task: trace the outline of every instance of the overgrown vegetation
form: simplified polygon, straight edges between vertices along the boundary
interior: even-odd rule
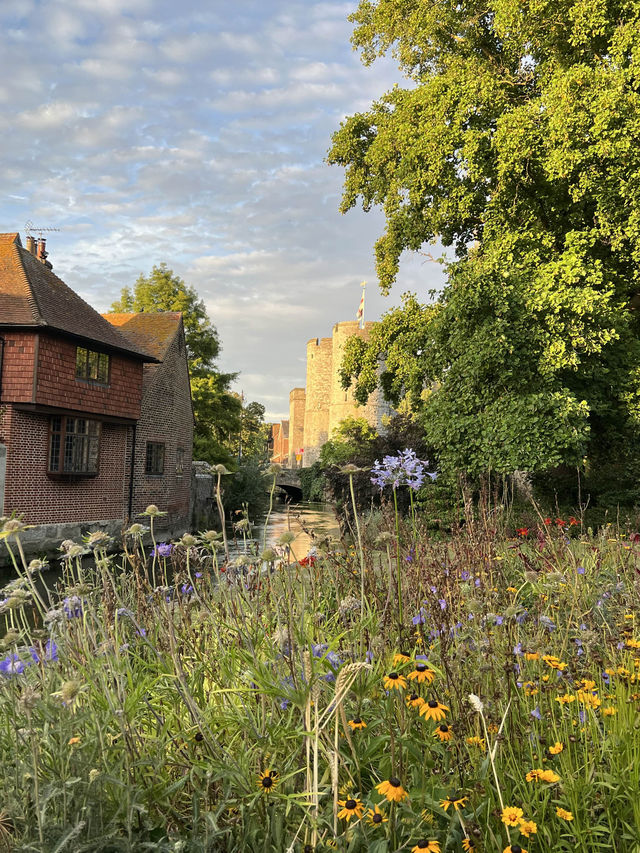
[[[8,519],[0,535],[13,554],[18,576],[4,591],[0,618],[5,622],[0,665],[1,845],[23,851],[309,851],[335,849],[351,853],[404,851],[633,850],[640,833],[640,661],[639,596],[640,536],[611,527],[595,535],[574,518],[540,518],[527,529],[510,530],[490,505],[475,511],[467,503],[464,527],[448,541],[432,540],[414,507],[404,522],[395,511],[391,487],[385,487],[386,498],[376,512],[358,518],[353,542],[322,540],[314,558],[295,553],[295,531],[283,534],[278,545],[224,563],[218,534],[204,533],[144,550],[142,524],[127,530],[124,554],[109,557],[104,533],[91,534],[83,544],[64,543],[64,578],[54,591],[38,583],[42,563],[23,564],[20,557],[21,522]],[[398,482],[398,465],[407,465],[408,483],[420,484],[407,453],[378,467],[378,482]],[[96,567],[89,571],[81,557],[89,549]],[[156,508],[150,508],[147,523],[153,528]]]

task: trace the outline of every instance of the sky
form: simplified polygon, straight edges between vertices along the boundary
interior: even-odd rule
[[[376,320],[409,290],[427,300],[428,291],[443,284],[441,267],[419,254],[405,254],[396,286],[387,298],[380,293],[374,271],[373,244],[384,228],[380,211],[338,213],[344,170],[325,164],[332,134],[347,115],[363,110],[393,84],[406,82],[390,57],[365,68],[350,43],[352,28],[346,17],[358,6],[356,0],[236,0],[0,0],[0,128],[3,155],[0,173],[0,231],[25,233],[25,223],[61,230],[44,234],[55,273],[97,309],[105,312],[124,286],[163,261],[200,294],[221,337],[220,370],[240,372],[234,388],[265,406],[267,421],[288,417],[289,389],[304,386],[306,341],[330,335],[334,322],[355,319],[363,280],[367,280],[366,319]]]

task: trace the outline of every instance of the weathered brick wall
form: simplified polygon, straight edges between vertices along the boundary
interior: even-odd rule
[[[332,371],[332,351],[333,345],[332,338],[311,339],[307,344],[306,400],[304,424],[304,465],[309,466],[318,459],[320,448],[328,439],[329,417]]]
[[[138,514],[143,512],[149,504],[154,504],[169,515],[166,519],[159,518],[157,525],[159,530],[167,527],[189,529],[190,516],[191,467],[193,448],[193,417],[188,370],[185,355],[184,335],[181,330],[174,340],[161,364],[145,366],[141,415],[137,425],[134,471],[134,492],[133,521],[140,521]],[[147,442],[165,443],[164,475],[147,475],[145,471]],[[178,448],[183,448],[183,471],[180,475],[176,469]]]
[[[108,387],[90,381],[80,380],[75,377],[77,344],[66,339],[41,333],[38,351],[38,367],[36,403],[107,416],[137,419],[140,414],[143,366],[140,361],[119,354],[110,353],[110,377]]]
[[[294,388],[290,393],[289,404],[290,408],[289,415],[289,467],[294,468],[302,464],[302,459],[299,463],[296,459],[296,455],[300,449],[304,447],[304,427],[305,405],[306,394],[304,388]]]
[[[35,355],[37,335],[32,332],[6,331],[2,330],[1,334],[5,342],[4,347],[1,383],[1,400],[6,401],[12,401],[31,402],[33,395]]]
[[[271,462],[287,466],[289,457],[289,439],[288,435],[289,421],[285,420],[277,424],[273,424],[272,429],[272,443]]]
[[[82,478],[70,481],[48,479],[47,474],[49,442],[49,416],[18,411],[11,405],[4,404],[0,425],[0,442],[7,444],[5,496],[3,512],[7,515],[14,510],[25,515],[26,522],[32,524],[114,520],[125,520],[126,510],[122,485],[127,476],[126,453],[127,432],[131,427],[103,423],[100,437],[99,472],[96,477]]]

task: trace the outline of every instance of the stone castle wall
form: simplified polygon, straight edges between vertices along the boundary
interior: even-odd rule
[[[380,433],[383,428],[383,417],[391,413],[391,407],[384,401],[380,391],[373,392],[364,406],[356,402],[350,388],[347,392],[342,388],[340,377],[340,367],[347,338],[355,335],[367,339],[374,324],[369,321],[362,330],[357,321],[346,321],[334,324],[331,337],[310,339],[307,344],[306,388],[295,388],[290,392],[289,413],[288,428],[289,443],[287,460],[276,458],[275,447],[271,459],[292,468],[310,466],[318,459],[322,445],[327,442],[343,420],[349,417],[363,418]],[[303,447],[303,460],[296,460],[297,453]],[[279,424],[272,427],[277,430]]]
[[[329,416],[332,382],[332,359],[333,343],[332,338],[311,339],[307,344],[306,394],[303,439],[304,454],[303,463],[307,467],[317,460],[320,448],[329,438]]]
[[[304,425],[306,402],[306,393],[304,388],[294,388],[290,393],[289,406],[290,404],[289,417],[289,468],[301,467],[303,459],[297,460],[295,455],[301,455],[297,452],[304,447]]]

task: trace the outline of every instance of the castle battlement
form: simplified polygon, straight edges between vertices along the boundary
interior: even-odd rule
[[[333,432],[346,417],[363,417],[379,432],[382,428],[382,417],[391,411],[378,390],[371,395],[366,405],[356,403],[351,390],[346,391],[342,388],[339,372],[346,340],[354,335],[367,339],[374,322],[367,322],[362,330],[357,321],[345,321],[334,324],[331,337],[309,339],[306,345],[306,388],[294,388],[290,393],[289,438],[289,467],[309,466],[318,459],[322,445],[331,438]]]

